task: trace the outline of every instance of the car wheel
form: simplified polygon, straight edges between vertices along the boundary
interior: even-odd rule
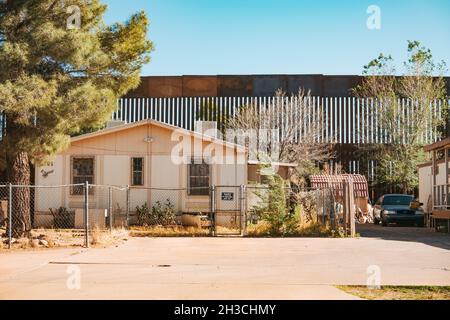
[[[375,218],[374,218],[373,222],[375,225],[379,225],[380,221],[379,219]]]
[[[384,220],[382,220],[382,226],[387,227],[388,226],[388,222]]]

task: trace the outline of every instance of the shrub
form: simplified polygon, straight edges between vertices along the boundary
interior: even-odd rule
[[[74,228],[75,220],[75,212],[69,210],[65,207],[60,207],[60,208],[56,210],[50,209],[51,214],[52,214],[54,219],[53,223],[53,227],[57,229],[62,229],[66,228],[67,229]]]
[[[123,228],[116,228],[108,231],[95,227],[91,232],[91,244],[97,246],[106,246],[116,245],[124,241],[128,240],[129,232]]]
[[[152,224],[151,223],[150,219],[151,213],[151,211],[148,206],[146,202],[144,205],[136,207],[137,220],[137,224],[143,226]]]
[[[176,214],[174,206],[168,198],[163,205],[159,200],[154,204],[150,210],[147,203],[141,206],[137,206],[136,209],[138,225],[144,226],[157,225],[162,225],[164,226],[176,224],[175,219]]]
[[[289,192],[287,188],[287,183],[277,174],[275,174],[267,177],[268,186],[269,188],[267,193],[261,197],[263,198],[263,205],[254,208],[256,215],[261,219],[267,223],[269,230],[267,231],[271,234],[276,235],[280,234],[285,235],[292,233],[297,229],[299,220],[296,210],[289,210],[287,203],[288,201]]]

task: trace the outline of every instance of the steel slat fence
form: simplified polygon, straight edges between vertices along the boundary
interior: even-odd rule
[[[111,119],[128,123],[149,119],[155,120],[175,126],[194,131],[196,121],[200,120],[217,122],[219,132],[226,128],[226,120],[235,117],[241,107],[253,107],[257,110],[278,110],[276,123],[281,123],[280,140],[285,133],[285,127],[294,126],[296,130],[295,138],[300,140],[304,138],[305,133],[314,137],[314,142],[323,143],[354,144],[386,144],[394,142],[392,136],[389,136],[389,129],[383,126],[381,115],[385,106],[384,101],[370,98],[338,97],[314,97],[305,98],[289,97],[185,97],[163,98],[122,98],[117,101],[116,109],[112,114]],[[408,99],[398,99],[394,104],[393,108],[398,112],[399,118],[394,120],[397,124],[391,131],[395,133],[400,133],[403,138],[402,143],[411,143],[412,126],[420,115],[413,112],[419,102]],[[430,127],[431,119],[424,119],[425,130],[420,139],[419,143],[428,144],[438,141],[440,137],[438,128]],[[450,101],[434,99],[430,104],[432,116],[441,120],[443,116],[443,106],[448,107]],[[301,118],[303,123],[297,123],[293,120]],[[309,114],[298,116],[302,111]],[[444,131],[448,126],[445,120]]]

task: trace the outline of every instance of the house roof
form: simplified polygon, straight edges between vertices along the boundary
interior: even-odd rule
[[[450,137],[448,137],[444,139],[436,142],[432,144],[426,145],[424,148],[425,151],[428,152],[445,147],[449,145],[450,145]]]
[[[251,165],[261,165],[263,164],[276,166],[287,167],[296,167],[299,165],[296,163],[276,162],[272,162],[268,163],[269,162],[263,162],[256,160],[248,160],[248,164]]]
[[[95,132],[84,134],[77,136],[71,138],[71,143],[105,135],[119,132],[142,126],[151,125],[162,128],[174,131],[174,129],[184,134],[198,138],[203,140],[222,145],[226,147],[235,148],[241,152],[246,152],[246,148],[243,146],[225,141],[211,136],[181,128],[154,120],[150,119],[142,120],[137,122],[129,123],[99,130]]]

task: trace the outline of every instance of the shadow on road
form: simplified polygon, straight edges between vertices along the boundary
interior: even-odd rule
[[[386,240],[417,242],[432,246],[450,250],[450,235],[445,233],[438,233],[426,228],[395,226],[384,227],[380,225],[366,224],[356,225],[356,230],[360,235],[361,237],[370,238],[378,238]]]

